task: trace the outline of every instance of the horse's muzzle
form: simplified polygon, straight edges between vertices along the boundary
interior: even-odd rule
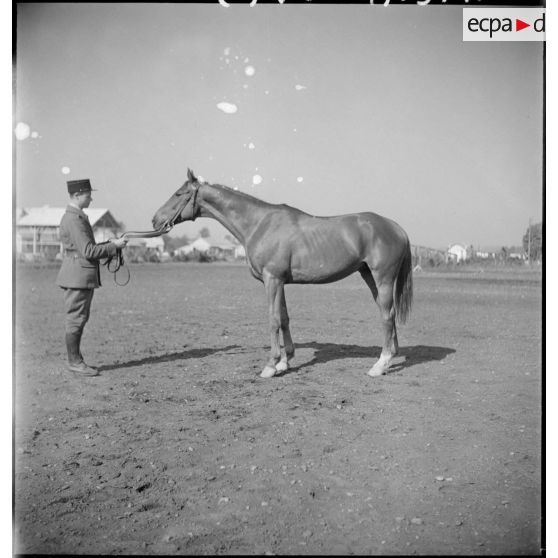
[[[155,231],[157,231],[161,234],[168,233],[172,229],[175,224],[176,218],[172,218],[163,220],[156,215],[155,215],[152,220],[153,227]]]
[[[153,227],[155,230],[159,230],[164,228],[170,225],[171,218],[163,218],[160,214],[160,212],[158,212],[153,216],[152,221]]]

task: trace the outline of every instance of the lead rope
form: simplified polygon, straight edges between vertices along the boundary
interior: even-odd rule
[[[107,257],[103,263],[106,267],[109,272],[113,275],[113,279],[116,285],[121,286],[125,286],[129,283],[131,276],[130,271],[128,267],[125,263],[124,257],[121,249],[117,249],[117,251],[115,255]],[[118,282],[117,277],[117,273],[123,266],[127,273],[127,279],[122,283]]]
[[[109,272],[113,275],[113,279],[116,285],[121,286],[125,286],[129,283],[131,276],[130,271],[125,262],[122,249],[118,248],[115,255],[107,257],[103,263]],[[172,225],[168,224],[158,230],[146,231],[132,231],[123,233],[119,238],[151,238],[160,236],[168,232],[172,229]],[[127,274],[126,280],[122,283],[117,281],[117,273],[123,266]]]

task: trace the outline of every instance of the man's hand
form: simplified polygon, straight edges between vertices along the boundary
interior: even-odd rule
[[[109,240],[119,249],[124,248],[128,242],[128,239],[126,238],[117,238]]]

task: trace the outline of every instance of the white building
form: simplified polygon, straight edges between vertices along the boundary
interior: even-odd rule
[[[213,242],[208,239],[200,237],[193,242],[175,250],[176,254],[188,255],[195,251],[207,254],[217,259],[240,259],[245,257],[245,248],[241,245],[234,244],[227,240],[220,242]]]
[[[187,255],[195,251],[206,253],[210,250],[211,244],[205,239],[200,237],[192,243],[185,245],[175,250],[177,254]]]
[[[246,258],[246,253],[245,249],[243,245],[238,245],[236,246],[235,247],[235,252],[234,254],[236,259]]]
[[[458,244],[453,244],[448,248],[447,253],[448,261],[453,261],[458,263],[458,262],[467,260],[468,254],[467,249],[464,245]]]
[[[16,209],[16,253],[27,255],[40,255],[53,258],[62,251],[62,245],[59,236],[60,222],[67,208],[44,206],[36,208]],[[119,224],[107,208],[87,208],[83,210],[88,217],[93,230],[96,242],[102,242],[115,237],[121,233]]]
[[[147,250],[156,252],[160,254],[164,253],[164,242],[161,236],[157,237],[145,238],[130,238],[127,247],[135,247],[144,248]]]

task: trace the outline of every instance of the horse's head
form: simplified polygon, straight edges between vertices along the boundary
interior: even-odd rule
[[[200,209],[196,202],[198,190],[201,184],[192,171],[188,168],[187,180],[168,200],[164,205],[157,210],[152,220],[153,225],[156,230],[160,230],[164,228],[170,228],[176,224],[189,220],[194,220],[199,214]]]

